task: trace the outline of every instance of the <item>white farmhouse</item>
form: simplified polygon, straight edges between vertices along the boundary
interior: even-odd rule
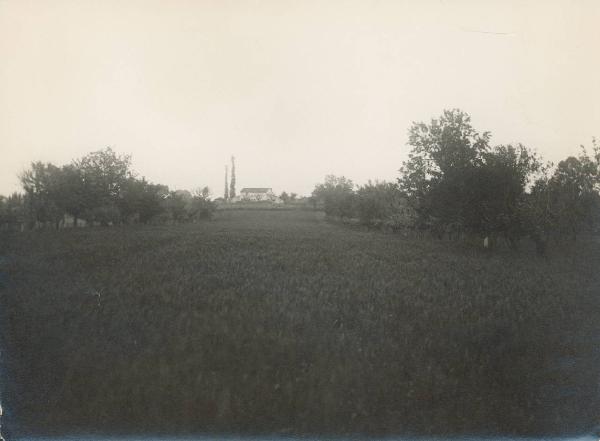
[[[272,188],[243,188],[240,192],[240,200],[245,201],[274,201],[279,198],[273,193]]]

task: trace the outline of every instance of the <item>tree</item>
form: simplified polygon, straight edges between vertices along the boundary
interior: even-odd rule
[[[189,214],[189,218],[194,221],[198,220],[211,219],[216,207],[214,202],[210,200],[210,188],[205,187],[195,190],[193,196],[188,205],[187,210]]]
[[[424,229],[430,225],[431,202],[430,193],[433,185],[431,176],[428,173],[428,162],[424,157],[410,153],[408,161],[405,161],[400,171],[402,175],[398,180],[399,188],[404,195],[406,195],[408,204],[415,214],[415,226],[419,229]]]
[[[403,163],[398,185],[417,215],[417,226],[430,228],[440,235],[445,232],[467,232],[486,237],[504,236],[512,246],[517,246],[520,237],[526,234],[534,234],[535,230],[532,226],[532,211],[526,208],[535,200],[526,194],[527,187],[542,169],[541,160],[535,152],[520,144],[490,147],[489,142],[491,136],[489,132],[479,133],[472,127],[469,115],[459,110],[445,111],[439,119],[433,119],[430,124],[414,123],[409,132],[409,143],[412,147],[408,160]]]
[[[88,202],[86,198],[86,186],[81,171],[72,164],[61,167],[57,182],[56,193],[57,204],[63,212],[73,217],[73,226],[77,228],[79,219],[88,206]]]
[[[165,208],[163,202],[168,197],[169,191],[167,186],[149,183],[143,177],[141,180],[131,177],[122,184],[121,191],[117,206],[124,221],[138,221],[141,223],[147,223],[160,214],[164,212]]]
[[[231,175],[230,186],[229,197],[232,199],[236,197],[236,184],[235,163],[235,159],[232,155],[231,160]]]
[[[170,218],[176,222],[182,222],[187,220],[188,215],[186,208],[190,202],[192,198],[191,192],[184,190],[170,191],[168,195],[163,201],[163,205],[165,209],[169,214]]]
[[[432,119],[429,125],[422,123],[414,123],[409,130],[409,145],[413,147],[412,152],[412,158],[422,158],[425,165],[425,171],[427,175],[439,178],[465,168],[481,163],[483,153],[489,150],[488,142],[491,136],[489,132],[479,133],[472,127],[470,115],[458,109],[451,110],[445,110],[439,119]]]
[[[6,225],[9,225],[8,217],[7,202],[7,198],[2,195],[0,195],[0,228],[1,228]]]
[[[279,197],[284,203],[287,203],[290,199],[290,197],[285,191],[281,193]]]
[[[59,168],[50,163],[43,163],[39,161],[31,163],[30,169],[23,172],[20,176],[20,180],[26,195],[25,201],[30,229],[39,223],[43,225],[51,223],[57,226],[64,214],[57,202],[59,185]]]
[[[358,188],[356,192],[356,209],[358,217],[363,224],[370,224],[376,222],[391,220],[396,214],[400,214],[404,207],[406,198],[400,191],[397,184],[393,183],[375,181],[374,183],[370,181],[368,183]]]
[[[528,234],[535,243],[537,252],[540,256],[546,254],[548,240],[552,230],[554,222],[551,211],[550,200],[550,194],[548,184],[549,179],[546,174],[547,170],[544,170],[544,174],[536,180],[529,193],[524,195],[524,202],[521,210],[524,227]]]
[[[224,200],[227,201],[229,200],[229,194],[228,175],[228,168],[226,164],[225,169],[225,177],[224,196]]]
[[[355,214],[354,205],[355,202],[354,185],[352,181],[342,176],[338,177],[331,175],[326,175],[324,183],[316,185],[312,194],[316,201],[320,202],[324,205],[325,211],[327,215],[345,218],[351,218]]]
[[[108,146],[106,149],[93,152],[74,162],[73,165],[80,171],[84,184],[86,197],[84,217],[90,222],[97,221],[104,225],[111,223],[119,222],[120,218],[118,205],[123,187],[134,174],[131,168],[131,157],[127,155],[118,155]]]
[[[578,233],[584,230],[593,230],[599,203],[598,188],[600,184],[600,153],[594,139],[594,154],[591,159],[583,145],[580,155],[576,157],[569,157],[559,163],[551,178],[546,182],[549,207],[555,233],[561,237],[569,237],[575,240]]]
[[[540,176],[536,179],[529,192],[524,194],[519,209],[522,230],[526,232],[534,241],[539,254],[545,254],[551,238],[561,241],[568,237],[574,240],[581,231],[595,231],[600,220],[600,196],[598,192],[600,181],[600,150],[593,139],[594,154],[590,157],[583,146],[579,157],[569,157],[559,163],[552,173],[552,164],[540,166],[538,172]]]
[[[463,203],[464,223],[467,230],[489,237],[503,235],[513,248],[517,246],[520,238],[527,232],[521,210],[527,185],[540,170],[542,165],[540,160],[536,153],[519,143],[518,145],[497,146],[482,155],[483,159],[482,163],[467,170],[464,177],[466,190]]]
[[[463,225],[465,221],[465,193],[468,189],[465,181],[472,168],[484,164],[484,155],[489,149],[490,132],[479,133],[472,127],[469,115],[457,109],[444,111],[440,119],[432,119],[429,125],[422,123],[414,123],[409,130],[409,144],[412,148],[408,161],[403,162],[399,184],[400,188],[407,196],[410,204],[417,214],[419,224],[440,228]]]
[[[6,197],[0,195],[0,228],[4,227],[10,230],[19,229],[25,221],[25,201],[24,196],[16,192]]]
[[[195,189],[193,193],[193,197],[196,197],[205,200],[210,200],[211,192],[209,186],[204,186],[206,187],[202,187]]]

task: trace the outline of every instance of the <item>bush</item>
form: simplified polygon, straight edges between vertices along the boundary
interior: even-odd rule
[[[384,182],[378,182],[372,183],[370,180],[366,185],[359,187],[356,193],[356,208],[358,217],[362,223],[366,224],[379,223],[391,220],[393,218],[401,218],[403,210],[406,208],[406,201],[396,184]]]
[[[190,220],[194,221],[211,219],[216,209],[216,204],[208,199],[200,196],[194,196],[190,201],[187,207],[188,216]]]
[[[356,211],[356,196],[353,190],[354,185],[351,180],[344,177],[337,177],[329,174],[325,179],[325,183],[316,185],[312,195],[315,201],[323,204],[325,213],[329,216],[344,218],[351,218],[355,217]]]

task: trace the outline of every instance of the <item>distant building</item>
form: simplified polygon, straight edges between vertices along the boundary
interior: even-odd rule
[[[240,192],[240,201],[276,201],[277,197],[273,192],[271,188],[243,188]]]

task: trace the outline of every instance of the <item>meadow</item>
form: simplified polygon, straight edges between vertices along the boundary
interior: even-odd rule
[[[321,213],[309,211],[229,211],[218,211],[214,220],[184,225],[72,229],[0,235],[0,290],[3,398],[8,427],[17,433],[59,434],[64,433],[235,433],[411,435],[487,434],[518,435],[578,433],[598,424],[600,339],[600,243],[583,243],[540,259],[532,252],[487,251],[453,242],[413,239],[325,222]]]

